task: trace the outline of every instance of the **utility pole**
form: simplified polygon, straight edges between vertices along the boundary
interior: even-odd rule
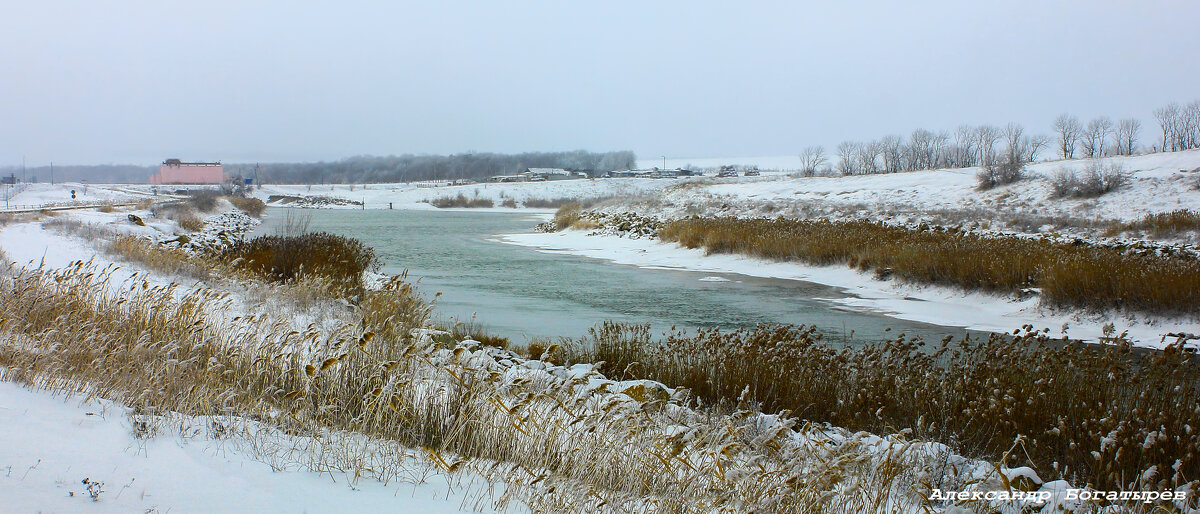
[[[22,180],[23,184],[28,182],[27,178],[26,163],[25,155],[22,155]]]
[[[663,157],[662,155],[663,161],[663,168],[661,169],[666,170],[667,168],[667,163],[666,165],[667,160],[665,154]]]
[[[51,160],[50,165],[51,185],[54,185],[55,181],[54,180],[54,166],[52,161]]]

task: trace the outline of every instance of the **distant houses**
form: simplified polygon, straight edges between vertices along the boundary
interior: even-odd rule
[[[149,182],[154,185],[175,184],[221,184],[226,180],[222,164],[218,162],[183,162],[179,159],[166,159],[161,165],[159,171],[149,177]]]
[[[519,174],[511,175],[499,175],[488,178],[488,182],[533,182],[588,178],[588,173],[581,171],[573,171],[560,168],[527,168]]]
[[[672,170],[655,168],[648,169],[615,171],[611,172],[611,177],[618,178],[675,178],[695,176],[702,176],[701,172],[677,168]]]

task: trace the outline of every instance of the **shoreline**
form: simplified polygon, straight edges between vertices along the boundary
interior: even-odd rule
[[[940,286],[908,284],[890,280],[877,280],[870,274],[842,266],[814,266],[791,262],[778,262],[732,254],[706,255],[703,250],[686,248],[654,239],[630,239],[612,235],[596,235],[580,229],[552,233],[502,234],[495,239],[500,242],[529,247],[541,252],[569,254],[651,269],[669,269],[710,273],[730,273],[754,277],[804,281],[843,289],[851,297],[825,299],[836,305],[850,309],[878,313],[896,319],[983,331],[1006,333],[1030,323],[1039,330],[1049,328],[1049,335],[1095,342],[1105,336],[1104,325],[1112,322],[1118,334],[1128,329],[1128,336],[1136,347],[1164,348],[1163,336],[1170,332],[1200,333],[1200,322],[1109,313],[1099,314],[1080,312],[1054,311],[1041,307],[1036,297],[1018,300],[990,294]]]

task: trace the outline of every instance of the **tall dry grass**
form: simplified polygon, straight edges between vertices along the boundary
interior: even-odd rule
[[[1189,209],[1178,209],[1173,211],[1147,214],[1140,219],[1127,223],[1121,223],[1109,228],[1106,235],[1114,236],[1127,231],[1139,231],[1148,233],[1156,237],[1174,236],[1188,232],[1200,232],[1200,211]]]
[[[430,203],[434,206],[440,208],[490,208],[494,206],[494,202],[489,198],[483,198],[478,196],[472,197],[468,197],[461,193],[453,197],[442,197],[431,200]]]
[[[794,260],[820,265],[843,265],[919,283],[948,285],[1003,293],[1016,293],[1032,288],[1040,290],[1042,300],[1049,305],[1090,309],[1122,309],[1155,314],[1200,314],[1200,260],[1191,257],[1139,253],[1116,248],[1015,237],[988,237],[940,227],[914,229],[860,220],[852,221],[716,218],[693,218],[670,222],[659,231],[660,238],[691,248],[703,248],[712,253],[737,253],[778,260]]]
[[[945,340],[928,348],[923,341],[902,336],[860,348],[834,348],[811,326],[766,326],[729,332],[703,328],[694,334],[672,333],[663,338],[651,338],[648,326],[606,323],[593,329],[589,338],[563,343],[568,362],[604,362],[599,371],[618,379],[648,379],[687,389],[703,402],[734,409],[753,404],[765,412],[783,412],[801,419],[879,433],[892,433],[908,427],[918,439],[939,441],[964,454],[1000,460],[1020,437],[1024,442],[1020,462],[1034,468],[1041,477],[1062,478],[1101,489],[1174,488],[1194,483],[1200,473],[1200,357],[1176,344],[1155,352],[1137,352],[1126,343],[1104,346],[1058,341],[1034,332],[977,339]],[[1158,470],[1152,480],[1143,475],[1150,469]]]

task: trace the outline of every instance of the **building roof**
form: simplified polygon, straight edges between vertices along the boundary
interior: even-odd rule
[[[163,166],[220,166],[222,162],[184,162],[176,158],[171,158],[163,161]]]
[[[528,168],[528,172],[536,174],[546,174],[567,175],[571,173],[564,169],[560,168]]]

